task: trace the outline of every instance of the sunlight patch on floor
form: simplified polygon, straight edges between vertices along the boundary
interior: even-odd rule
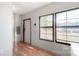
[[[29,47],[27,48],[34,49],[34,48],[30,46],[26,46]]]

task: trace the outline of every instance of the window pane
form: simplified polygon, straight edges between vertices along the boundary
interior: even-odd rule
[[[41,20],[40,21],[40,25],[41,27],[46,26],[52,26],[52,20],[53,16],[51,15],[47,15],[49,16],[44,16],[40,18]]]
[[[57,20],[57,26],[66,26],[66,20]]]
[[[67,20],[68,18],[67,23],[67,27],[68,25],[67,32],[67,41],[75,42],[79,42],[79,9],[75,10],[69,11],[67,13]]]
[[[40,31],[40,37],[41,39],[52,40],[53,38],[51,37],[53,37],[52,33],[53,35],[52,30],[52,28],[41,28]]]
[[[79,9],[75,9],[77,10],[68,11],[67,14],[67,19],[79,18]]]
[[[40,28],[40,33],[46,33],[47,29],[45,28]]]
[[[56,19],[57,23],[57,26],[66,26],[66,13],[65,12],[63,13],[58,13],[56,17],[57,21]]]
[[[67,26],[79,26],[79,19],[70,19],[72,20],[67,20]]]
[[[60,42],[65,42],[70,43],[70,41],[73,42],[79,42],[79,9],[75,9],[77,10],[73,10],[60,13],[56,14],[56,19],[57,29],[56,27],[57,31],[56,30],[57,33],[57,41]]]
[[[56,33],[56,37],[58,42],[62,42],[66,43],[66,31],[67,33],[66,26],[66,12],[62,12],[64,13],[58,13],[56,16],[56,22],[57,26],[56,31],[57,29]]]
[[[66,12],[61,12],[63,13],[58,13],[56,17],[57,17],[57,21],[58,19],[61,20],[67,19],[66,18]]]
[[[44,15],[44,17],[40,17],[40,28],[42,26],[46,26],[46,21],[47,23],[46,18]]]
[[[53,29],[51,28],[47,28],[47,38],[48,40],[52,40],[53,38],[52,39],[53,35],[52,36],[53,32],[52,34]]]
[[[46,39],[47,37],[46,38],[46,33],[47,29],[45,28],[40,28],[40,38],[42,39]]]
[[[66,28],[57,28],[57,40],[65,40],[66,42]]]
[[[67,41],[79,42],[79,28],[67,28]]]
[[[41,16],[40,19],[40,39],[49,40],[51,40],[52,42],[53,38],[53,27],[52,29],[53,25],[53,15],[49,15],[45,16]]]
[[[47,17],[47,26],[52,26],[53,21],[52,23],[52,17],[54,16],[50,15],[48,16]]]
[[[40,39],[47,39],[46,34],[42,33],[40,35]]]

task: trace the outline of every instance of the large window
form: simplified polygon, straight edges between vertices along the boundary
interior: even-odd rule
[[[53,15],[47,15],[43,16],[40,16],[40,39],[44,40],[53,41]]]
[[[75,10],[66,11],[64,12],[56,13],[56,40],[57,42],[61,42],[66,43],[75,42],[79,43],[79,9],[75,9]]]
[[[54,17],[52,14],[48,15],[42,16],[39,17],[40,21],[39,19],[40,23],[39,24],[39,29],[40,31],[39,32],[41,41],[42,40],[53,41],[59,42],[57,43],[61,43],[70,44],[71,42],[78,43],[79,43],[79,9],[72,9],[74,10],[69,10],[61,12],[59,12],[55,13]],[[54,40],[54,36],[56,39]],[[54,22],[55,19],[56,22]]]

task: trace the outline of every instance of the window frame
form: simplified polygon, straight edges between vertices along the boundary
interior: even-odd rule
[[[50,13],[52,14],[48,14],[40,16],[39,17],[39,40],[49,41],[50,42],[54,42],[54,13]],[[52,31],[53,29],[52,34],[52,40],[42,39],[40,37],[40,27],[41,29],[40,25],[40,21],[41,19],[40,18],[44,16],[50,16],[48,15],[52,15]]]
[[[57,34],[56,30],[57,32],[56,26],[57,18],[56,20],[56,15],[57,13],[61,13],[74,10],[79,9],[79,7],[75,7],[77,8],[68,9],[61,11],[60,11],[53,13],[40,16],[39,17],[39,40],[50,41],[48,42],[53,42],[61,44],[67,45],[71,46],[69,45],[71,44],[62,42],[57,42]],[[48,15],[52,15],[53,16],[52,21],[52,25],[53,23],[52,28],[53,30],[52,33],[53,31],[52,36],[52,40],[42,39],[40,37],[40,17],[47,16]],[[79,42],[74,42],[74,43],[78,43]],[[72,41],[69,42],[72,42],[73,43]]]
[[[76,8],[70,9],[62,11],[56,12],[55,13],[55,20],[54,18],[55,24],[55,42],[58,43],[67,45],[71,45],[69,43],[59,42],[57,40],[57,23],[56,25],[57,21],[56,17],[57,19],[56,14],[65,12],[69,11],[73,11],[74,10],[79,9],[79,7]],[[72,42],[71,40],[70,42]],[[77,41],[76,43],[78,43]],[[66,20],[67,22],[67,19]],[[67,32],[67,31],[66,30],[66,32]]]

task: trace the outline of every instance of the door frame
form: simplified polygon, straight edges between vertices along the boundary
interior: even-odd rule
[[[30,45],[31,43],[31,18],[27,18],[23,20],[23,42],[25,42],[25,21],[30,20]],[[27,41],[26,43],[28,43]]]

